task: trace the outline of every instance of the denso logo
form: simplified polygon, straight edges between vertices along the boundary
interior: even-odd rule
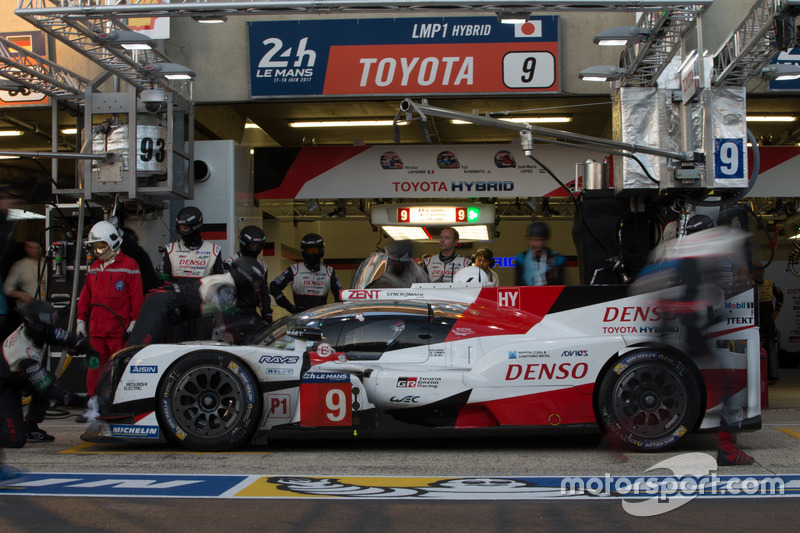
[[[569,357],[573,356],[584,357],[588,356],[588,350],[566,350],[562,352],[561,357]]]
[[[659,308],[653,307],[609,307],[606,308],[603,320],[605,322],[617,321],[624,322],[649,321],[658,321],[662,319],[662,312]]]
[[[158,367],[155,365],[140,365],[136,366],[130,366],[130,373],[143,373],[141,374],[150,373],[154,374],[158,372]]]
[[[323,287],[326,283],[323,281],[309,280],[304,280],[303,282],[303,286]]]
[[[420,396],[413,396],[409,395],[401,398],[400,397],[392,396],[389,401],[393,403],[418,403]]]
[[[363,290],[353,290],[349,291],[349,295],[350,299],[374,299],[379,297],[379,290],[375,289],[369,290],[361,289]]]
[[[299,360],[299,356],[288,356],[268,355],[260,356],[259,363],[274,364],[295,364]]]
[[[186,259],[180,259],[179,261],[179,265],[182,266],[206,266],[206,265],[208,261],[207,259],[200,260]]]
[[[510,381],[519,379],[526,380],[544,380],[549,379],[562,380],[571,377],[574,379],[580,379],[586,376],[588,372],[588,363],[565,363],[555,364],[531,363],[526,365],[514,364],[509,364],[505,380]]]

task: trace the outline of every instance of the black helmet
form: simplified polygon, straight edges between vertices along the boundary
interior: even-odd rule
[[[247,256],[257,258],[264,248],[265,244],[265,235],[263,231],[256,226],[250,225],[242,229],[239,236],[239,240],[240,252],[243,256]]]
[[[230,273],[233,278],[238,293],[249,293],[258,289],[259,285],[263,282],[264,272],[261,264],[257,259],[247,256],[240,256],[233,261],[230,268]]]
[[[540,237],[545,239],[549,238],[549,232],[548,228],[546,224],[542,222],[534,222],[529,225],[527,229],[526,236],[529,237]]]
[[[180,210],[176,218],[176,230],[186,245],[191,248],[198,248],[202,243],[201,231],[203,224],[203,215],[200,209],[190,206]],[[191,229],[185,232],[181,232],[180,226],[187,226]]]
[[[698,214],[693,216],[687,221],[686,226],[686,234],[691,234],[707,229],[714,228],[714,222],[708,215]]]
[[[51,330],[55,327],[58,319],[58,315],[56,311],[49,302],[42,300],[33,300],[21,308],[20,311],[24,326],[28,334],[33,337],[35,335],[39,336]]]
[[[314,271],[318,270],[322,259],[324,256],[324,241],[322,237],[315,233],[309,233],[302,238],[300,244],[302,256],[305,264],[310,270]]]

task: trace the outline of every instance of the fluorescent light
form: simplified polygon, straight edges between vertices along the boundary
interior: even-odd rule
[[[612,65],[596,65],[582,70],[578,75],[579,78],[585,81],[612,81],[621,79],[627,74],[626,70]]]
[[[60,130],[61,133],[65,135],[73,135],[77,134],[77,128],[64,128]]]
[[[393,120],[345,120],[341,121],[307,121],[289,122],[289,126],[295,128],[313,128],[336,127],[353,127],[376,126],[391,126],[394,124]],[[404,125],[408,123],[405,121],[398,121],[397,125]]]
[[[19,159],[19,156],[11,155],[0,155],[0,160],[17,159]]]
[[[523,9],[502,9],[497,13],[497,17],[500,23],[507,24],[522,24],[527,22],[531,15],[531,11]]]
[[[246,122],[245,127],[245,129],[261,129],[259,125],[255,123],[251,122]]]
[[[47,218],[43,215],[39,214],[29,211],[18,209],[12,209],[14,208],[8,210],[8,219],[11,220],[44,219]]]
[[[223,15],[203,14],[191,15],[192,19],[199,23],[208,24],[214,24],[223,23],[227,21],[227,17]]]
[[[515,123],[567,123],[572,121],[572,117],[560,116],[553,116],[551,117],[543,116],[541,117],[525,117],[499,118],[498,120]],[[451,119],[449,123],[456,125],[472,124],[471,122],[457,119]]]
[[[6,137],[19,136],[23,135],[23,131],[19,130],[0,130],[0,137]]]
[[[382,226],[381,229],[389,235],[393,240],[430,240],[431,238],[429,234],[422,227],[416,226]]]
[[[96,38],[99,42],[107,45],[120,47],[126,50],[151,50],[155,48],[155,43],[151,38],[144,34],[138,32],[125,30],[119,30],[106,33],[99,33]]]
[[[649,37],[650,33],[649,29],[636,26],[621,26],[605,30],[596,35],[593,40],[595,44],[610,46],[613,45],[625,45],[631,43],[637,43],[645,41]]]
[[[489,233],[487,225],[471,225],[469,226],[456,226],[459,236],[459,241],[471,240],[474,241],[489,241]]]
[[[797,120],[797,117],[788,115],[746,115],[746,122],[793,122]]]

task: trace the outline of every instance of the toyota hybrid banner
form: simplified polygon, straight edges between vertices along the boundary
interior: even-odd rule
[[[276,21],[252,21],[248,23],[249,35],[251,95],[255,97],[303,96],[450,94],[502,94],[539,92],[554,93],[559,91],[558,16],[542,16],[517,24],[502,24],[494,17],[405,18]]]

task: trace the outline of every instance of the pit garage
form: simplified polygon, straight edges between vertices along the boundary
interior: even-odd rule
[[[46,265],[42,293],[61,309],[65,326],[74,329],[74,304],[87,265],[82,244],[92,223],[114,216],[135,233],[156,265],[166,244],[177,239],[174,216],[185,206],[197,206],[204,214],[203,238],[221,246],[223,258],[237,253],[239,231],[248,224],[261,227],[269,239],[263,257],[272,278],[300,258],[299,239],[312,231],[325,238],[325,260],[349,287],[362,260],[394,239],[412,239],[414,257],[437,253],[440,228],[457,225],[461,234],[459,253],[468,257],[480,248],[491,248],[502,287],[515,284],[515,257],[526,248],[525,230],[533,220],[550,226],[550,246],[567,257],[566,285],[628,283],[646,263],[648,254],[667,234],[682,235],[686,221],[697,213],[740,226],[750,234],[752,260],[767,264],[766,275],[783,290],[785,302],[777,321],[782,382],[765,389],[761,406],[798,406],[793,369],[800,362],[797,318],[800,206],[794,171],[797,156],[798,77],[795,18],[800,2],[761,0],[642,1],[469,2],[169,2],[87,3],[24,0],[3,7],[0,41],[0,177],[8,195],[18,201],[13,241],[40,240]],[[5,262],[20,256],[13,246]],[[79,388],[80,375],[68,378]]]

